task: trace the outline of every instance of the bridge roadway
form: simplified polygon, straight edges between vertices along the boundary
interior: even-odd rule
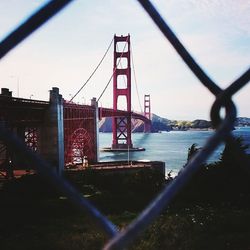
[[[42,121],[46,108],[47,110],[50,103],[51,102],[38,100],[20,98],[12,97],[8,97],[0,95],[0,120],[9,121],[12,125],[21,123],[26,124],[34,124],[38,123]],[[99,118],[100,120],[105,117],[130,117],[141,120],[145,122],[151,122],[148,118],[141,114],[134,112],[130,112],[122,110],[116,110],[109,108],[99,107]],[[91,109],[92,106],[88,105],[82,105],[65,101],[64,103],[74,108]]]
[[[116,110],[109,108],[105,108],[99,107],[99,117],[100,119],[104,117],[130,117],[132,118],[141,120],[145,122],[149,122],[150,124],[150,120],[148,118],[141,114],[134,112],[130,112],[122,110]]]
[[[4,121],[11,125],[26,124],[26,125],[37,124],[42,121],[42,118],[49,104],[49,102],[43,101],[20,98],[11,97],[0,95],[0,120]]]

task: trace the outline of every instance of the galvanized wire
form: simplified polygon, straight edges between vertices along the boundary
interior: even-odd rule
[[[0,137],[12,150],[14,149],[20,152],[30,160],[36,167],[39,173],[47,180],[69,198],[73,204],[74,204],[81,210],[83,210],[88,213],[88,215],[92,217],[102,229],[110,237],[114,236],[117,232],[116,226],[111,222],[96,209],[88,200],[83,197],[81,193],[74,189],[72,185],[53,171],[54,167],[52,166],[41,157],[37,154],[33,153],[18,137],[6,128],[4,122],[0,122]],[[0,58],[1,58],[33,32],[57,13],[70,2],[73,0],[53,0],[46,4],[29,18],[22,24],[18,27],[0,43]]]
[[[143,7],[158,27],[173,46],[186,64],[203,84],[205,86],[216,96],[218,96],[211,112],[212,121],[217,120],[214,124],[217,128],[216,133],[211,136],[205,145],[185,167],[178,175],[138,217],[123,231],[115,236],[104,248],[105,250],[112,249],[121,249],[121,247],[125,247],[135,239],[159,214],[167,205],[169,205],[172,199],[178,192],[188,181],[193,174],[198,170],[201,165],[210,155],[222,141],[226,141],[227,138],[231,136],[231,132],[236,116],[236,109],[231,99],[231,95],[246,84],[249,80],[249,70],[246,72],[230,86],[226,92],[221,90],[206,74],[195,61],[163,19],[159,13],[155,8],[150,1],[138,0]],[[222,122],[219,113],[221,107],[226,107],[226,117]]]
[[[43,176],[67,196],[79,209],[83,210],[97,222],[102,230],[110,237],[110,241],[104,246],[104,250],[111,249],[122,249],[128,246],[159,214],[171,201],[178,191],[189,181],[191,176],[198,170],[200,166],[216,148],[221,142],[234,141],[231,131],[236,117],[236,108],[231,98],[236,93],[248,83],[250,79],[250,68],[237,79],[227,88],[223,90],[214,82],[210,78],[200,66],[196,62],[179,40],[150,1],[146,0],[137,0],[149,15],[183,60],[198,79],[206,87],[215,95],[216,99],[211,108],[211,120],[216,130],[206,143],[204,147],[196,154],[180,172],[176,178],[161,192],[155,200],[151,202],[145,210],[126,228],[122,232],[118,232],[116,226],[104,216],[88,201],[64,179],[53,172],[51,166],[38,155],[34,153],[26,147],[24,143],[8,130],[5,127],[3,122],[0,123],[0,138],[13,149],[22,152],[31,162],[35,163],[39,172]],[[50,2],[39,10],[25,22],[4,39],[0,44],[0,59],[13,48],[65,6],[72,1],[55,0]],[[223,106],[226,111],[225,119],[220,117],[220,111]],[[238,151],[238,146],[234,144],[235,150]]]
[[[79,209],[85,212],[94,219],[104,232],[106,232],[109,237],[113,236],[117,233],[117,229],[115,225],[114,225],[104,216],[79,192],[67,181],[62,177],[57,174],[54,167],[47,162],[40,156],[32,151],[24,143],[21,139],[16,136],[16,135],[6,128],[4,122],[0,122],[0,137],[10,148],[16,152],[21,152],[25,158],[29,160],[36,168],[38,172],[42,176],[54,186],[63,194]]]

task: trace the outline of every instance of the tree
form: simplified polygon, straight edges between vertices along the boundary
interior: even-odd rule
[[[196,143],[194,143],[194,145],[193,143],[189,149],[188,148],[188,153],[187,162],[189,162],[189,161],[200,149]]]
[[[245,145],[242,137],[238,137],[232,139],[227,142],[223,151],[220,159],[222,166],[224,166],[228,168],[234,168],[248,166],[247,168],[249,168],[249,156],[247,156],[246,151],[249,147],[249,145]]]

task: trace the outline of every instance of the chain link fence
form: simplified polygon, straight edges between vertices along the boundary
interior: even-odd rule
[[[4,121],[0,121],[0,138],[9,146],[14,150],[20,152],[32,162],[37,167],[37,171],[53,185],[66,195],[71,202],[75,204],[78,208],[89,215],[109,237],[110,239],[104,247],[105,250],[112,249],[122,249],[126,247],[136,239],[139,234],[143,232],[148,226],[171,201],[178,191],[189,181],[191,176],[198,170],[201,165],[210,155],[221,142],[234,142],[234,138],[231,132],[236,118],[236,108],[231,97],[248,83],[250,79],[250,68],[228,87],[222,90],[202,69],[196,62],[175,35],[150,1],[144,0],[138,0],[144,10],[151,18],[161,31],[165,37],[172,45],[190,69],[205,87],[215,95],[216,99],[211,108],[211,120],[213,125],[217,130],[207,141],[204,147],[192,158],[181,172],[141,213],[134,221],[123,230],[119,231],[115,225],[103,215],[87,200],[64,179],[53,172],[49,163],[33,152],[18,138],[5,127]],[[8,35],[0,44],[0,58],[4,57],[7,53],[72,1],[70,0],[52,0],[45,5],[29,18],[15,30]],[[225,107],[226,113],[224,118],[220,118],[220,110]],[[234,143],[236,152],[239,147]]]

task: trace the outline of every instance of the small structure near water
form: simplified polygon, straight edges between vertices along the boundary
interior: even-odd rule
[[[140,147],[126,148],[128,147],[120,148],[105,147],[100,150],[103,152],[129,152],[127,151],[131,152],[144,151],[145,151],[145,148]]]
[[[94,170],[92,171],[97,171],[105,173],[127,172],[134,171],[138,171],[142,169],[152,169],[161,172],[165,177],[165,162],[157,161],[114,161],[110,162],[100,162],[93,164],[87,166],[89,167],[82,168],[82,163],[81,165],[79,164],[73,165],[70,167],[66,168],[66,171],[83,171],[89,169]]]

